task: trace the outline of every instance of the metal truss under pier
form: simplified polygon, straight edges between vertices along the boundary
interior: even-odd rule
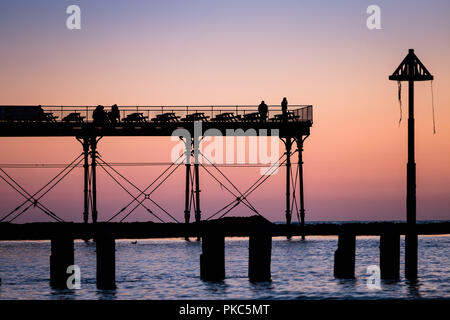
[[[283,112],[279,106],[267,106],[267,111],[259,111],[257,106],[213,106],[163,107],[125,106],[99,107],[13,106],[0,106],[0,137],[75,137],[81,144],[84,152],[61,172],[62,178],[55,179],[56,183],[48,184],[50,189],[77,166],[84,166],[84,206],[83,219],[86,224],[90,217],[95,224],[98,220],[97,197],[97,167],[101,168],[133,198],[131,202],[114,215],[108,222],[121,216],[121,222],[125,219],[138,207],[143,207],[160,222],[167,222],[143,204],[148,201],[157,206],[160,212],[175,222],[180,222],[150,196],[180,164],[184,163],[186,168],[184,222],[189,224],[191,212],[195,211],[195,222],[201,221],[199,167],[201,167],[229,192],[235,197],[233,201],[207,218],[222,218],[238,205],[244,205],[256,214],[261,215],[250,202],[247,197],[258,188],[269,176],[262,176],[247,190],[242,192],[223,173],[214,163],[207,163],[215,169],[214,173],[196,160],[200,154],[199,147],[201,139],[210,132],[216,132],[210,135],[237,136],[278,136],[283,142],[286,150],[275,168],[269,167],[269,171],[282,166],[286,166],[286,206],[285,215],[287,224],[291,224],[292,212],[296,213],[300,226],[304,226],[305,214],[303,184],[303,143],[309,135],[313,120],[312,105],[290,105],[288,110]],[[172,163],[148,188],[140,189],[99,156],[97,149],[101,137],[140,136],[172,136],[177,129],[184,129],[191,137],[185,139],[186,147],[184,158],[180,163]],[[5,216],[0,218],[0,222],[11,222],[33,205],[58,222],[64,222],[64,220],[42,204],[40,193],[32,194],[25,191],[0,165],[0,178],[6,182],[25,198],[24,203]],[[296,172],[292,172],[291,156],[297,153],[298,157]],[[124,186],[120,178],[139,192],[135,196]],[[43,189],[44,195],[50,190]],[[201,123],[201,132],[197,131]]]

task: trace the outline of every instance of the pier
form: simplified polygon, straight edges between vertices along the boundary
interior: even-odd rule
[[[72,137],[80,142],[81,155],[63,169],[57,177],[34,194],[29,193],[22,187],[0,166],[0,178],[18,192],[26,201],[0,219],[0,240],[51,240],[50,279],[52,287],[61,288],[65,286],[65,270],[74,262],[73,239],[95,240],[97,248],[97,288],[102,289],[115,289],[115,239],[178,238],[202,240],[202,253],[199,258],[200,278],[207,281],[223,281],[226,277],[225,254],[225,237],[249,237],[248,277],[251,282],[271,281],[271,238],[281,236],[290,239],[298,235],[302,240],[308,235],[333,235],[339,237],[334,259],[334,278],[355,278],[356,237],[363,235],[380,236],[380,266],[382,279],[398,279],[400,266],[400,235],[406,235],[407,267],[407,277],[413,279],[417,272],[417,234],[450,234],[450,223],[440,223],[417,225],[409,204],[407,223],[327,224],[305,224],[305,211],[303,172],[303,150],[305,140],[309,137],[313,122],[312,105],[291,106],[291,111],[281,114],[278,106],[270,106],[266,115],[254,106],[129,107],[121,105],[113,119],[100,121],[91,117],[98,110],[93,107],[17,106],[0,106],[0,137]],[[284,224],[274,224],[265,219],[248,200],[248,196],[270,177],[262,175],[248,190],[241,192],[214,163],[206,159],[216,171],[212,172],[198,160],[202,155],[199,146],[204,136],[215,136],[275,136],[283,142],[285,150],[276,167],[272,165],[267,170],[285,167],[285,180],[284,193],[285,199]],[[145,189],[140,189],[115,170],[98,152],[103,137],[128,137],[133,136],[161,137],[177,136],[184,142],[184,152],[177,161],[169,164],[167,169]],[[81,223],[67,222],[63,215],[53,212],[42,203],[39,191],[48,192],[76,167],[82,167],[84,172],[83,191],[84,210]],[[134,200],[108,219],[97,205],[97,168],[110,169],[139,190],[139,196],[133,196],[118,180],[114,179]],[[184,206],[184,221],[180,221],[168,212],[150,196],[181,164],[185,166],[186,174],[179,186],[185,189]],[[230,184],[224,189],[236,198],[217,212],[207,214],[201,210],[200,187],[201,168],[222,186],[221,177]],[[13,224],[14,220],[31,207],[37,208],[56,222],[42,223]],[[159,222],[144,222],[128,223],[123,221],[140,205]],[[225,217],[229,212],[239,205],[247,206],[256,215],[249,217]],[[152,211],[144,203],[147,199],[157,206],[174,222],[168,222]],[[291,157],[297,153],[297,171],[293,174]],[[298,223],[292,223],[292,214],[297,217]],[[414,232],[415,245],[411,238],[411,232]],[[415,203],[409,195],[408,204]]]
[[[256,106],[209,106],[167,107],[120,106],[117,117],[110,121],[106,120],[100,123],[92,118],[97,107],[15,106],[0,106],[0,137],[72,137],[80,142],[82,153],[61,171],[62,178],[51,184],[42,188],[44,193],[56,186],[58,182],[78,166],[82,166],[84,170],[84,181],[83,185],[84,199],[83,222],[88,222],[124,220],[135,210],[130,208],[137,204],[146,210],[160,222],[166,222],[161,215],[157,215],[145,205],[146,200],[152,201],[171,221],[179,222],[174,216],[165,210],[151,195],[180,165],[184,165],[186,169],[185,181],[180,181],[180,188],[185,188],[184,206],[184,222],[189,223],[193,212],[195,221],[223,217],[239,205],[246,206],[256,214],[261,215],[248,200],[248,196],[268,179],[271,175],[262,176],[246,191],[240,191],[224,173],[198,149],[203,136],[269,136],[281,139],[286,149],[276,165],[268,166],[267,171],[276,170],[280,167],[286,167],[285,194],[286,200],[285,215],[286,223],[291,224],[293,212],[302,226],[305,221],[305,209],[303,175],[303,148],[305,139],[309,136],[313,121],[313,109],[311,105],[291,105],[288,113],[282,114],[280,106],[268,106],[267,114],[262,115]],[[100,168],[111,176],[111,172],[119,174],[108,162],[99,155],[102,137],[132,137],[130,136],[161,137],[180,136],[185,146],[184,153],[177,161],[168,164],[166,170],[144,190],[133,185],[140,193],[126,208],[119,211],[111,218],[104,217],[97,205],[97,172]],[[217,212],[210,213],[206,219],[201,209],[200,187],[201,189],[200,170],[210,175],[236,199]],[[53,212],[42,204],[38,194],[29,194],[0,166],[0,178],[7,183],[25,198],[25,202],[19,207],[0,218],[0,222],[12,222],[32,206],[39,208],[42,212],[57,222],[67,221],[61,214]],[[298,158],[298,171],[294,172],[290,160],[296,153]],[[125,192],[129,192],[118,179],[114,180]],[[197,161],[200,156],[204,158],[204,164]],[[298,176],[294,181],[293,175]]]
[[[57,288],[64,288],[67,267],[74,263],[73,239],[95,239],[97,248],[97,288],[102,289],[115,289],[115,239],[126,238],[182,237],[188,240],[191,236],[202,240],[202,253],[200,257],[200,278],[209,281],[219,281],[225,279],[225,237],[232,235],[246,235],[250,236],[249,261],[249,277],[251,281],[270,281],[272,226],[250,202],[247,197],[269,178],[271,174],[263,175],[246,191],[240,191],[223,172],[200,152],[199,146],[204,136],[270,136],[282,140],[286,150],[278,161],[267,168],[268,172],[285,166],[285,215],[287,229],[278,231],[288,238],[298,234],[305,239],[305,208],[303,178],[303,146],[313,122],[312,105],[290,105],[290,111],[282,111],[279,106],[266,106],[267,112],[259,110],[258,106],[161,106],[155,107],[114,105],[108,113],[103,106],[0,106],[0,137],[72,137],[80,142],[81,154],[69,164],[49,183],[32,195],[26,190],[0,166],[0,178],[26,199],[19,206],[0,218],[0,239],[50,239],[52,244],[51,261],[51,286]],[[99,155],[102,137],[137,137],[179,137],[185,145],[183,154],[177,161],[170,163],[160,176],[144,189],[139,189]],[[60,213],[54,212],[43,204],[41,198],[50,191],[73,170],[81,166],[84,172],[83,187],[83,223],[71,223]],[[110,218],[97,206],[97,172],[100,167],[112,177],[111,170],[139,190],[139,196],[133,196],[116,178],[112,179],[134,199]],[[185,188],[184,207],[184,219],[182,223],[155,201],[152,193],[182,164],[186,169],[185,181],[180,181],[180,187]],[[200,194],[200,169],[214,178],[225,190],[233,195],[234,200],[205,218],[201,209]],[[32,207],[37,208],[54,221],[50,223],[12,224],[16,219]],[[128,224],[123,222],[140,205],[160,223],[148,223]],[[239,205],[244,205],[257,215],[249,220],[239,220],[239,226],[234,225],[236,220],[223,220],[227,214]],[[169,223],[146,206],[145,201],[150,201],[175,223]],[[297,171],[293,173],[291,158],[297,153]],[[293,213],[298,219],[298,228],[291,225]],[[206,159],[211,170],[199,161],[200,156]],[[191,224],[191,213],[195,215]]]

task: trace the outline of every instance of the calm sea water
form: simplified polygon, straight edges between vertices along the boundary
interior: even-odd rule
[[[96,289],[95,278],[96,255],[94,243],[75,242],[75,263],[81,267],[81,289],[60,291],[51,289],[49,285],[49,265],[50,241],[22,241],[0,242],[0,277],[2,281],[0,288],[0,299],[391,299],[450,298],[450,236],[420,236],[419,241],[419,280],[417,284],[408,283],[403,277],[404,238],[401,243],[401,280],[396,282],[381,282],[381,290],[369,290],[367,286],[368,274],[366,268],[370,265],[379,265],[379,237],[357,237],[356,280],[337,280],[333,278],[333,255],[337,245],[337,237],[309,237],[306,241],[294,240],[288,241],[284,238],[274,238],[272,253],[272,282],[268,283],[253,284],[248,281],[248,239],[226,239],[226,280],[220,283],[203,282],[199,278],[199,256],[201,252],[201,244],[195,241],[189,242],[174,239],[166,240],[138,240],[137,244],[132,244],[130,240],[117,240],[116,245],[116,276],[118,289],[113,291],[101,291]]]

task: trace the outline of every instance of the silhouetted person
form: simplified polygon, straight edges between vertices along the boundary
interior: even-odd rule
[[[94,124],[99,125],[104,125],[106,121],[106,112],[104,111],[104,107],[100,105],[99,104],[93,112],[93,116],[92,114]]]
[[[260,105],[258,107],[258,113],[259,111],[261,121],[266,121],[267,116],[268,112],[268,108],[267,103],[266,105],[264,101],[262,101]]]
[[[37,115],[39,120],[41,121],[45,120],[45,113],[41,105],[40,104],[37,108],[37,111],[38,115]]]
[[[286,97],[284,97],[281,103],[282,112],[283,116],[283,120],[286,122],[288,118],[288,110],[287,112],[288,107],[288,103]]]
[[[120,112],[118,107],[115,103],[111,108],[111,110],[109,114],[109,118],[110,122],[114,124],[118,122],[120,122]]]

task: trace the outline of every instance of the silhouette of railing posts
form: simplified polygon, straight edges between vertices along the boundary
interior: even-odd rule
[[[249,240],[249,254],[248,275],[250,282],[263,282],[271,280],[271,258],[272,240],[272,236],[268,233],[261,232],[250,235]]]
[[[111,290],[116,288],[115,269],[115,240],[111,230],[105,228],[101,228],[97,230],[96,241],[96,247],[97,267],[96,271],[97,283],[97,288],[104,290]]]
[[[355,279],[355,258],[356,240],[356,236],[354,232],[348,228],[342,227],[340,232],[338,236],[338,248],[335,252],[334,257],[334,278],[351,279]]]
[[[67,287],[66,280],[67,282],[67,268],[72,265],[74,265],[74,242],[73,238],[70,233],[60,231],[55,234],[51,239],[50,271],[50,283],[51,287],[58,289],[66,289]]]
[[[380,263],[381,279],[399,279],[400,273],[400,234],[392,230],[387,231],[382,233],[380,237]]]

